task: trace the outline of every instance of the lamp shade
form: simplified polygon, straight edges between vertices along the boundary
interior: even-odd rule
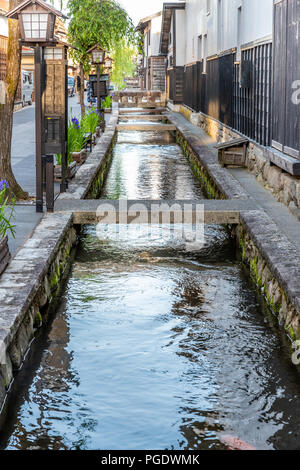
[[[112,62],[113,62],[111,58],[107,57],[105,61],[105,67],[108,68],[112,68]]]
[[[22,42],[35,43],[51,42],[55,41],[54,32],[56,17],[60,17],[67,18],[64,14],[42,0],[26,0],[5,15],[9,18],[18,19],[19,21]]]
[[[48,34],[48,25],[51,21],[49,17],[51,14],[46,12],[44,13],[31,13],[23,13],[20,15],[20,19],[23,25],[23,29],[24,37],[22,37],[25,41],[29,40],[46,41],[48,36],[52,35]]]
[[[92,51],[92,63],[95,64],[103,64],[104,60],[104,54],[105,54],[103,49],[99,48]]]

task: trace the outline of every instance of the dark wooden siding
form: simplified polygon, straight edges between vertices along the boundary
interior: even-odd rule
[[[196,111],[197,111],[197,90],[195,90],[195,84],[196,86],[194,79],[195,75],[194,71],[195,71],[196,64],[186,65],[184,72],[184,86],[183,90],[184,104],[190,108]]]
[[[221,57],[216,57],[208,60],[206,66],[206,73],[203,73],[203,62],[198,62],[185,67],[184,78],[184,104],[190,108],[197,112],[202,112],[231,126],[233,118],[233,95],[234,57],[232,53]]]
[[[219,120],[223,123],[229,126],[233,126],[233,90],[234,68],[234,54],[227,54],[219,58],[219,95],[220,99],[219,106]]]
[[[270,145],[271,137],[271,89],[272,67],[272,45],[270,43],[243,50],[241,64],[235,64],[233,95],[233,127],[240,132],[252,139],[263,145]]]
[[[165,86],[166,68],[165,57],[154,57],[154,56],[149,58],[150,88],[151,90],[156,91],[165,91]]]
[[[227,54],[208,60],[206,66],[206,95],[205,106],[203,112],[229,126],[233,126],[233,95],[234,73],[234,54]]]
[[[219,58],[214,58],[216,59],[211,59],[207,61],[206,68],[206,77],[207,81],[206,88],[206,98],[205,102],[204,113],[218,120],[220,116],[220,106],[219,83]]]
[[[196,62],[196,63],[188,65],[184,68],[183,85],[183,90],[184,104],[192,109],[197,112],[204,108],[205,92],[204,85],[205,87],[205,81],[203,77],[203,62]]]
[[[183,104],[183,97],[184,75],[184,67],[174,67],[167,70],[167,95],[169,100],[173,102],[173,104]]]
[[[300,30],[300,0],[281,0],[274,3],[274,55],[273,72],[273,112],[272,143],[274,147],[288,154],[299,158],[299,150],[300,120],[299,105],[293,98],[296,83],[300,78],[300,62],[299,58],[300,42],[299,32]]]
[[[235,61],[235,56],[233,52],[208,59],[206,65],[206,73],[203,73],[203,62],[198,62],[184,67],[183,78],[183,103],[190,108],[197,112],[201,112],[233,128],[259,143],[266,146],[271,145],[272,64],[272,43],[266,43],[242,50],[241,65]],[[169,98],[174,101],[176,86],[176,77],[174,72],[169,72],[168,78]],[[181,85],[182,75],[180,75],[180,87]]]

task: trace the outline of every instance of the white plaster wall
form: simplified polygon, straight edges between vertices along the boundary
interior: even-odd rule
[[[8,37],[8,19],[1,15],[0,16],[0,35]]]
[[[162,23],[162,15],[151,20],[151,35],[150,56],[155,56],[159,55],[160,39]]]
[[[177,38],[176,43],[176,66],[181,66],[185,65],[186,61],[186,47],[185,40],[184,40],[186,36],[186,15],[184,10],[177,10],[175,11],[176,21],[176,34]],[[172,37],[174,37],[173,34]]]
[[[186,0],[186,8],[185,12],[186,30],[182,34],[182,39],[185,34],[186,44],[186,63],[190,63],[198,59],[198,36],[207,34],[207,57],[238,46],[238,8],[242,6],[241,23],[241,32],[240,43],[245,44],[266,37],[271,36],[272,32],[273,10],[273,0],[210,0],[211,7],[209,12],[207,12],[207,0]],[[222,3],[222,13],[220,19],[218,20],[219,3]]]

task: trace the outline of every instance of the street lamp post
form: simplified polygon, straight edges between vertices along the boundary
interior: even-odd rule
[[[101,99],[100,78],[100,66],[104,63],[105,59],[105,52],[101,46],[100,45],[96,45],[86,52],[91,55],[92,60],[92,64],[96,66],[97,80],[97,112],[100,117],[101,115],[101,121],[100,125],[103,131],[105,130],[105,122],[101,107]]]
[[[104,63],[105,57],[105,51],[98,45],[96,45],[87,52],[91,54],[92,62],[92,64],[96,66],[97,80],[97,110],[100,115],[101,109],[101,103],[100,82],[100,66]]]
[[[107,92],[109,95],[110,86],[110,82],[111,74],[113,66],[114,59],[110,58],[112,57],[107,56],[105,60],[105,65],[104,63],[105,70],[108,75],[107,88]]]
[[[112,58],[108,57],[106,57],[105,62],[105,68],[110,70],[112,69],[112,65],[114,61]]]
[[[50,155],[45,155],[47,149],[45,144],[46,140],[46,134],[45,119],[43,96],[46,88],[45,71],[45,48],[50,47],[55,48],[57,41],[54,36],[55,21],[57,17],[67,18],[64,14],[42,0],[26,0],[5,15],[11,19],[17,19],[19,23],[22,44],[33,47],[35,51],[35,82],[36,122],[36,212],[43,212],[43,155],[46,168],[46,173],[49,177],[47,182],[53,185],[53,179],[51,176],[51,170],[53,173],[53,153],[52,156],[52,167]],[[53,210],[53,188],[46,190],[47,200],[47,207],[49,211]],[[66,155],[62,151],[63,159],[62,167],[65,171],[66,165]],[[64,183],[65,178],[65,173],[61,175]],[[66,148],[66,141],[63,146]]]

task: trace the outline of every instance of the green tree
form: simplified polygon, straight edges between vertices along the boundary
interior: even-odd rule
[[[84,73],[89,71],[90,67],[89,63],[90,59],[86,52],[96,44],[100,44],[105,50],[112,51],[117,49],[119,44],[123,43],[125,38],[128,43],[134,43],[135,39],[134,28],[132,22],[127,13],[119,4],[116,0],[68,0],[69,15],[71,19],[69,26],[69,41],[74,48],[71,52],[72,57],[80,64],[81,86],[81,104],[82,114],[84,114]]]
[[[124,81],[124,77],[131,77],[135,74],[136,68],[135,60],[137,53],[137,49],[125,39],[115,45],[113,49],[114,66],[111,80],[117,89],[123,89],[126,85]]]

